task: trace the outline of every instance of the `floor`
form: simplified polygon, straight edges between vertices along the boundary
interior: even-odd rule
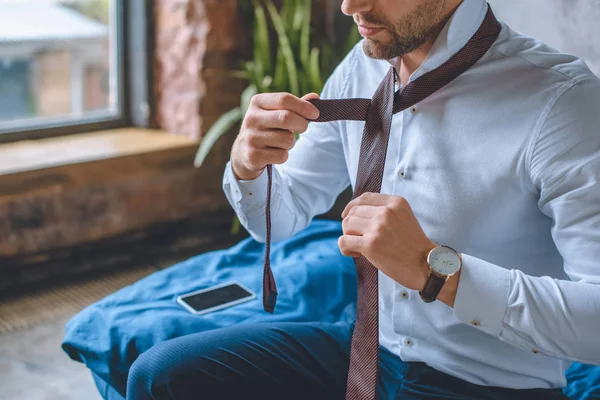
[[[46,322],[25,330],[0,335],[0,392],[0,400],[101,400],[89,372],[83,364],[72,361],[62,350],[60,346],[64,331],[64,325],[72,316],[68,315],[52,321]]]
[[[70,359],[61,347],[66,322],[87,305],[99,300],[125,286],[133,283],[150,274],[193,256],[208,251],[229,247],[241,239],[237,236],[220,240],[218,246],[212,241],[192,241],[186,246],[171,246],[169,252],[148,262],[125,268],[88,272],[67,278],[61,278],[56,282],[48,282],[18,293],[0,293],[0,400],[103,400],[96,388],[90,373],[84,365]]]
[[[144,277],[151,273],[180,261],[183,257],[169,261],[109,272],[91,273],[83,277],[46,285],[22,294],[0,299],[0,400],[102,400],[88,370],[83,364],[71,360],[61,348],[65,325],[79,310],[111,293]]]

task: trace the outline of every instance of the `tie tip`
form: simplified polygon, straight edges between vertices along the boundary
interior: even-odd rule
[[[277,294],[276,292],[269,292],[268,294],[266,303],[264,305],[264,310],[272,314],[274,313],[274,309],[276,304]]]

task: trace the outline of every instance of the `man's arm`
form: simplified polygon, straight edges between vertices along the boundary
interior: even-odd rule
[[[463,253],[463,268],[459,278],[454,307],[455,314],[461,321],[513,345],[534,353],[539,352],[552,357],[600,365],[600,109],[600,81],[589,78],[583,81],[567,83],[559,90],[549,106],[538,136],[531,147],[529,169],[532,182],[539,193],[538,208],[553,221],[551,232],[554,241],[564,261],[564,269],[572,281],[529,276],[518,270],[511,270],[509,265],[499,266]]]
[[[285,163],[273,166],[273,175],[271,204],[272,240],[277,241],[289,237],[306,227],[314,217],[329,210],[337,197],[350,183],[340,135],[340,122],[331,122],[322,124],[310,123],[306,132],[302,134],[289,153],[289,157]],[[230,161],[226,167],[223,182],[223,188],[227,198],[239,217],[241,223],[256,240],[264,242],[266,238],[265,211],[267,192],[267,174],[265,170],[256,178],[251,180],[237,180]],[[355,56],[356,47],[336,69],[325,85],[321,95],[324,99],[340,97],[347,77],[350,59]]]

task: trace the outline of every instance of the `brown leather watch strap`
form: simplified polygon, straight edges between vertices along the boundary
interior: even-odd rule
[[[422,290],[418,292],[425,303],[430,303],[436,300],[441,290],[446,282],[447,278],[438,276],[432,271],[430,274],[428,279]]]

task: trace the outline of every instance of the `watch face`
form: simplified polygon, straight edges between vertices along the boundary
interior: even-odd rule
[[[460,266],[460,260],[457,254],[452,249],[441,246],[433,249],[428,257],[428,261],[433,270],[439,274],[444,275],[451,275],[455,273],[459,270]]]

